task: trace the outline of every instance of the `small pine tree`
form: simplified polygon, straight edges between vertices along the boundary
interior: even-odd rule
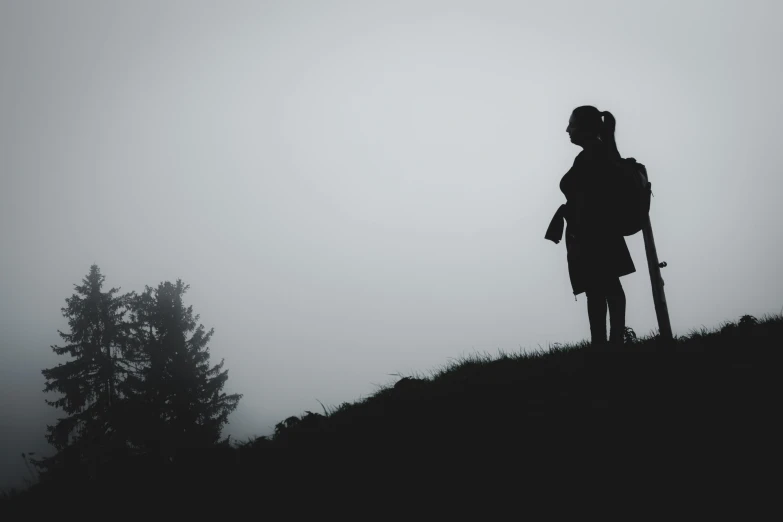
[[[228,395],[221,391],[228,378],[227,371],[222,369],[224,361],[210,368],[207,344],[214,332],[214,328],[206,333],[203,325],[197,324],[200,315],[193,316],[193,306],[184,307],[183,296],[190,286],[177,279],[176,285],[169,282],[162,283],[155,289],[147,286],[142,294],[134,297],[132,306],[129,360],[135,368],[124,382],[124,390],[129,398],[128,418],[134,419],[135,432],[132,437],[138,446],[158,452],[162,458],[173,456],[177,449],[210,446],[219,443],[221,430],[229,415],[238,405],[241,394]]]
[[[116,446],[124,446],[124,442],[117,435],[117,421],[114,407],[119,401],[118,386],[125,371],[122,360],[125,332],[123,318],[126,311],[126,296],[115,296],[119,289],[113,288],[107,292],[101,292],[104,278],[98,266],[93,264],[87,277],[83,279],[81,286],[75,285],[76,293],[66,300],[67,306],[61,309],[70,327],[70,333],[57,332],[67,344],[63,346],[50,346],[57,355],[68,355],[73,359],[42,371],[46,381],[44,392],[60,392],[60,399],[45,401],[50,405],[62,409],[67,414],[53,425],[47,426],[47,440],[59,451],[55,456],[35,461],[36,465],[45,473],[66,467],[80,469],[87,464],[93,477],[102,454]]]

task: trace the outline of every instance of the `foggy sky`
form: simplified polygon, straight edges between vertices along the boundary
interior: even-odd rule
[[[225,358],[229,376],[225,391],[245,394],[225,431],[238,439],[267,434],[283,418],[366,397],[399,373],[424,375],[473,352],[515,352],[590,338],[585,295],[574,299],[568,277],[564,242],[556,246],[542,237],[554,211],[565,201],[558,184],[580,150],[565,133],[571,109],[588,103],[616,115],[618,150],[646,164],[653,187],[652,219],[675,335],[748,315],[776,314],[783,306],[780,143],[782,110],[783,4],[773,1],[374,1],[0,1],[0,465],[0,487],[23,475],[22,451],[52,452],[44,440],[45,426],[62,413],[44,403],[42,369],[65,361],[50,350],[68,324],[59,311],[95,262],[106,277],[104,290],[136,291],[180,278],[192,286],[184,300],[215,333],[209,348],[213,364]],[[627,325],[643,336],[657,328],[642,237],[626,238],[638,272],[621,279],[627,298]]]

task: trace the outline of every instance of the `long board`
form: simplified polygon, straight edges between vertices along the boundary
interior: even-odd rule
[[[649,213],[644,218],[642,229],[649,272],[655,309],[661,337],[666,341],[671,341],[673,337],[666,298],[664,288],[664,281],[661,274],[661,268],[665,267],[666,263],[659,263]]]

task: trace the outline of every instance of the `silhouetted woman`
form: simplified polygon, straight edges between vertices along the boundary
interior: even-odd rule
[[[622,345],[625,326],[626,299],[619,277],[635,272],[635,267],[623,236],[616,228],[611,217],[609,204],[613,188],[607,175],[610,161],[620,157],[614,137],[615,119],[609,111],[601,112],[593,106],[581,106],[573,110],[566,132],[570,135],[571,142],[583,148],[576,158],[572,167],[560,180],[560,188],[568,201],[558,209],[544,237],[558,243],[562,237],[563,218],[567,222],[566,239],[568,270],[574,295],[585,292],[593,347],[606,345],[606,326],[607,304],[610,317],[610,344],[617,346]]]

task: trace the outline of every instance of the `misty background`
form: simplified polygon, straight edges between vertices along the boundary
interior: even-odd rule
[[[20,452],[54,453],[45,440],[45,427],[62,413],[44,403],[42,370],[67,360],[49,349],[69,327],[60,310],[95,262],[106,277],[104,290],[136,291],[180,278],[191,287],[184,300],[215,333],[210,346],[212,364],[224,358],[230,375],[224,391],[244,395],[224,432],[236,439],[268,434],[285,417],[357,400],[396,380],[395,373],[423,375],[471,353],[519,352],[590,338],[585,295],[574,301],[568,277],[564,242],[556,246],[542,237],[563,196],[558,184],[580,150],[565,133],[572,108],[589,104],[616,115],[619,153],[645,163],[653,186],[652,219],[675,335],[747,315],[776,314],[783,306],[780,155],[783,79],[783,3],[772,1],[384,1],[0,1],[0,487],[15,483],[26,473]],[[627,298],[627,325],[643,336],[657,329],[642,236],[626,238],[638,272],[621,279]]]

